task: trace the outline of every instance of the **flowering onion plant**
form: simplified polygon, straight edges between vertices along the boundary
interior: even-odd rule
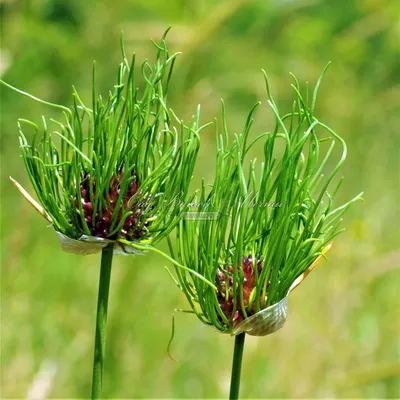
[[[60,239],[64,250],[84,254],[102,251],[97,318],[92,398],[101,396],[102,375],[105,345],[105,333],[109,285],[113,252],[131,253],[146,249],[157,251],[153,245],[169,234],[179,220],[182,209],[176,208],[171,198],[185,199],[199,148],[199,110],[191,123],[187,125],[180,121],[167,106],[167,96],[174,64],[178,53],[170,55],[167,49],[164,36],[159,44],[153,42],[156,49],[156,60],[152,66],[146,61],[140,66],[142,87],[138,88],[134,55],[129,63],[122,43],[123,59],[118,69],[116,84],[106,97],[96,94],[96,72],[93,68],[93,93],[91,106],[85,105],[74,88],[72,107],[67,107],[48,103],[2,82],[6,86],[35,100],[58,109],[63,112],[63,121],[50,120],[55,129],[51,131],[44,116],[42,130],[33,122],[21,118],[18,123],[22,156],[32,185],[39,201],[35,201],[18,182],[13,181],[24,196],[54,228]],[[32,130],[29,141],[26,127]]]
[[[342,181],[335,178],[346,157],[346,145],[343,139],[330,128],[316,118],[314,112],[320,78],[312,95],[302,94],[295,76],[293,88],[295,95],[292,109],[284,115],[280,113],[270,91],[267,77],[264,72],[269,105],[275,115],[275,125],[272,131],[263,133],[252,139],[248,138],[254,114],[260,103],[256,104],[251,110],[242,131],[230,140],[223,104],[222,122],[223,132],[217,134],[216,176],[209,191],[204,184],[200,191],[196,209],[181,220],[178,226],[176,240],[176,253],[170,240],[170,251],[181,263],[215,284],[216,290],[196,277],[176,268],[176,284],[184,293],[191,307],[189,311],[195,313],[204,324],[213,326],[221,332],[236,335],[230,398],[237,398],[239,393],[240,369],[245,333],[258,336],[267,335],[282,327],[286,319],[287,296],[305,277],[329,248],[336,236],[341,232],[340,225],[343,215],[351,204],[360,199],[361,194],[343,205],[335,206],[334,199]],[[263,149],[263,160],[259,165],[255,159],[245,162],[248,155],[255,147]],[[334,149],[338,145],[341,153],[336,160]]]

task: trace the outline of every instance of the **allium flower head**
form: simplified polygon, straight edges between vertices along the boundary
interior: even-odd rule
[[[185,199],[199,147],[199,109],[190,125],[183,124],[167,106],[168,90],[177,53],[170,55],[167,49],[164,36],[159,44],[154,43],[156,54],[154,65],[146,61],[141,66],[139,80],[134,56],[128,61],[122,44],[123,59],[118,69],[117,82],[106,97],[96,93],[96,68],[93,69],[93,93],[91,106],[84,103],[73,88],[73,105],[69,107],[47,103],[3,83],[7,86],[42,103],[58,108],[64,115],[63,122],[43,118],[41,129],[36,123],[22,119],[18,122],[22,155],[31,183],[38,198],[39,204],[18,184],[14,181],[25,197],[54,227],[65,250],[87,254],[99,251],[111,241],[116,241],[115,250],[128,252],[140,243],[155,243],[171,231],[179,218],[178,210],[170,199],[180,197]]]
[[[308,103],[308,93],[302,96],[297,80],[293,86],[295,95],[292,111],[281,114],[271,95],[267,78],[265,74],[268,103],[275,117],[275,125],[271,131],[263,133],[250,140],[249,134],[254,114],[260,103],[253,107],[240,134],[235,134],[232,141],[229,136],[223,104],[222,133],[217,132],[216,178],[208,191],[203,184],[197,203],[199,207],[180,222],[177,232],[176,255],[171,241],[170,249],[179,262],[215,284],[215,289],[193,276],[176,269],[177,284],[185,294],[194,313],[206,324],[216,327],[219,331],[236,335],[243,332],[260,336],[269,334],[282,327],[286,319],[287,296],[306,276],[330,247],[334,239],[341,231],[339,227],[344,213],[361,195],[340,206],[334,206],[334,199],[342,180],[334,180],[346,156],[346,143],[334,131],[316,118],[314,112],[320,79]],[[255,148],[262,149],[262,162],[258,164],[256,159],[246,161]]]

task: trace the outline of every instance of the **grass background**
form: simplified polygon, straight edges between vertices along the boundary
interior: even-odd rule
[[[400,3],[396,0],[299,1],[287,0],[189,0],[157,1],[0,0],[1,29],[1,73],[4,80],[50,102],[70,104],[72,83],[89,102],[92,60],[97,60],[99,89],[105,93],[114,83],[119,60],[119,31],[124,30],[128,54],[135,51],[140,59],[153,56],[149,38],[158,39],[169,24],[174,27],[167,38],[171,51],[182,50],[171,89],[171,104],[182,117],[189,117],[201,102],[204,123],[220,113],[220,97],[225,98],[231,132],[240,131],[251,106],[258,100],[264,101],[252,134],[271,129],[273,118],[267,107],[261,68],[267,69],[275,98],[282,109],[291,105],[290,72],[313,85],[328,60],[333,63],[321,87],[317,115],[346,139],[349,151],[342,173],[346,178],[338,198],[342,202],[364,190],[366,203],[353,205],[345,221],[346,232],[338,238],[328,257],[290,297],[288,322],[283,330],[264,338],[247,338],[244,358],[242,396],[256,398],[399,398],[399,277],[400,251],[399,247],[400,49]],[[99,256],[78,256],[62,253],[54,233],[19,195],[8,179],[9,174],[30,188],[18,150],[16,119],[20,117],[40,122],[40,115],[57,116],[54,111],[1,87],[1,398],[33,396],[39,383],[44,397],[85,398],[90,392]],[[227,397],[233,340],[201,325],[193,315],[176,315],[176,336],[171,353],[180,361],[171,361],[166,351],[174,308],[187,307],[184,298],[164,271],[165,260],[155,255],[143,257],[117,257],[113,267],[110,297],[104,393],[105,398],[188,398]],[[204,132],[196,175],[211,180],[213,175],[215,140],[212,129]]]

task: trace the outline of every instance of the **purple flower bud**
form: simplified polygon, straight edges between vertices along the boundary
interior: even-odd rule
[[[87,202],[83,204],[83,207],[87,214],[91,214],[93,211],[93,206],[91,202]]]

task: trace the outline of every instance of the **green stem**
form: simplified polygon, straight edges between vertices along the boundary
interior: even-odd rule
[[[245,333],[243,332],[235,337],[235,342],[233,360],[232,367],[231,382],[229,399],[234,400],[239,398],[239,393],[241,372],[242,360],[244,346],[245,338]]]
[[[107,313],[109,292],[111,269],[114,243],[109,243],[102,251],[101,265],[99,283],[98,297],[96,321],[95,341],[92,388],[92,399],[98,399],[101,397],[103,378],[103,369],[105,353],[106,326],[107,320]]]

